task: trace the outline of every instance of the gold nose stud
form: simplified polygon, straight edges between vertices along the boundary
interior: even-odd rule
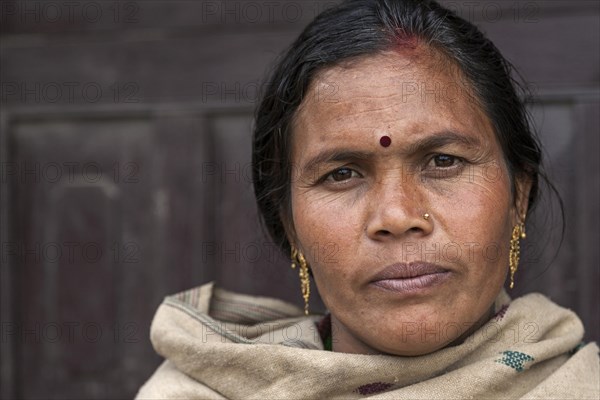
[[[429,220],[430,215],[428,213],[424,213],[426,214],[423,214],[423,217],[426,221]]]

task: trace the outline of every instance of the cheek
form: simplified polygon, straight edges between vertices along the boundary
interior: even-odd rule
[[[510,181],[506,172],[501,170],[493,175],[486,175],[484,168],[478,168],[474,173],[458,184],[454,184],[447,190],[431,190],[432,196],[430,205],[437,209],[438,216],[437,220],[443,225],[446,231],[452,235],[463,236],[479,242],[484,238],[491,238],[500,239],[500,234],[504,231],[509,220],[511,205],[511,198]]]
[[[348,267],[353,265],[357,258],[357,252],[361,239],[361,231],[359,221],[359,205],[350,206],[342,197],[329,195],[323,196],[305,192],[299,190],[292,198],[292,204],[294,223],[297,239],[312,269],[314,277],[319,289],[320,293],[324,294],[323,300],[327,302],[326,295],[339,292],[343,287],[338,283],[352,280],[352,274]]]
[[[493,282],[497,284],[502,281],[508,264],[508,249],[509,243],[511,207],[512,201],[509,178],[504,172],[492,179],[483,175],[477,175],[473,181],[463,185],[458,185],[452,195],[445,197],[445,202],[440,199],[434,200],[432,204],[445,204],[438,210],[439,216],[437,220],[448,241],[458,244],[462,250],[461,261],[469,278],[467,285],[480,286],[484,284],[483,290]]]
[[[360,230],[357,223],[360,212],[357,204],[337,194],[322,194],[299,190],[292,194],[292,206],[295,230],[301,245],[315,247],[329,247],[333,246],[342,247],[346,245],[350,246],[357,243],[360,238]]]

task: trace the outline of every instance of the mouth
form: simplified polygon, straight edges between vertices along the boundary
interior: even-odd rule
[[[393,264],[386,267],[375,275],[370,282],[370,285],[386,290],[403,293],[411,293],[423,291],[443,283],[450,277],[451,272],[440,265],[417,261],[419,262]]]

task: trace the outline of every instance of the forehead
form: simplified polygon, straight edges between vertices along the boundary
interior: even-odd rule
[[[321,142],[339,139],[349,140],[350,132],[367,134],[375,132],[396,134],[406,138],[422,131],[447,129],[476,131],[490,139],[494,139],[490,122],[480,106],[469,84],[460,71],[457,65],[439,52],[426,46],[420,46],[409,53],[388,52],[362,57],[325,70],[315,77],[296,115],[293,128],[295,139],[301,139],[305,145],[309,142]]]

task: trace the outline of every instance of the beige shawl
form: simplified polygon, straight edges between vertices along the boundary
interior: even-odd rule
[[[305,317],[299,308],[280,300],[236,294],[209,284],[166,298],[157,311],[151,330],[151,339],[155,349],[166,360],[140,390],[136,399],[354,399],[367,397],[382,399],[598,399],[600,395],[600,380],[598,346],[594,343],[582,345],[583,325],[574,313],[558,306],[540,294],[530,294],[512,301],[503,291],[495,302],[496,315],[462,344],[419,357],[404,357],[388,355],[359,355],[325,351],[315,324],[322,316]]]

